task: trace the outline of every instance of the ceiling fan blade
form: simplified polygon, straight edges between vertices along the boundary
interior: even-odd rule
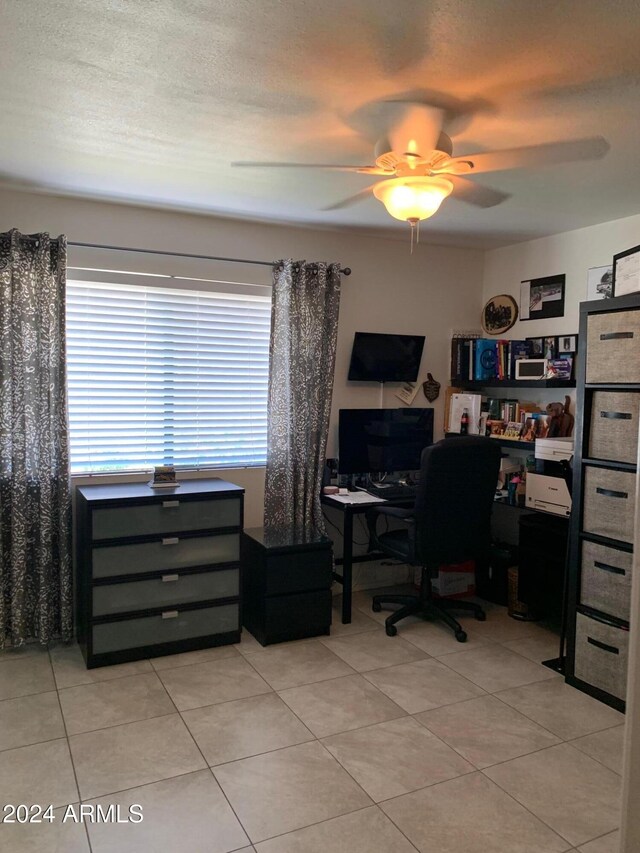
[[[454,167],[458,161],[469,161],[473,163],[471,174],[550,165],[573,161],[599,159],[605,155],[609,149],[609,144],[602,136],[514,148],[463,156],[454,158],[449,163]],[[445,165],[442,170],[446,171]]]
[[[487,208],[495,206],[510,198],[510,194],[505,193],[476,183],[463,177],[450,175],[446,178],[454,184],[453,197],[457,199],[481,208]]]
[[[362,166],[364,167],[330,164],[318,164],[304,163],[282,162],[239,161],[231,162],[232,167],[267,168],[301,168],[320,169],[371,174],[379,174],[384,175],[389,173],[375,166]]]
[[[322,209],[326,211],[342,209],[358,203],[366,199],[372,192],[374,185],[369,186],[355,194]]]
[[[391,144],[393,151],[402,154],[412,154],[425,157],[436,147],[441,132],[443,120],[443,110],[438,107],[422,103],[394,101],[388,101],[386,107],[389,124],[389,129],[386,134]]]

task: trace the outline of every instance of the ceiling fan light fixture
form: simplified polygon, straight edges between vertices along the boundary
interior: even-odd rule
[[[443,200],[449,196],[453,189],[453,184],[444,178],[424,176],[420,177],[398,178],[382,181],[374,186],[373,191],[376,198],[383,203],[388,213],[393,217],[401,221],[407,221],[411,223],[431,217],[437,212]]]

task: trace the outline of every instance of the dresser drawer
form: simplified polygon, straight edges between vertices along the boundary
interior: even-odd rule
[[[128,574],[139,574],[199,566],[208,566],[220,563],[235,562],[239,560],[239,533],[209,536],[182,538],[177,537],[161,539],[151,542],[126,545],[108,545],[92,548],[93,578],[111,577]]]
[[[605,624],[581,613],[576,613],[576,640],[574,673],[577,678],[618,698],[624,700],[626,695],[627,668],[629,633],[621,628]]]
[[[159,502],[143,504],[94,509],[92,516],[92,534],[94,540],[177,532],[214,529],[240,526],[241,504],[238,499],[198,500],[182,500],[177,496],[171,495]]]
[[[635,504],[636,474],[586,466],[585,465],[583,529],[587,532],[630,543],[633,543]]]
[[[585,540],[582,545],[581,580],[581,604],[628,622],[630,614],[631,575],[632,567],[632,554]]]
[[[93,587],[93,616],[110,615],[132,611],[179,605],[223,598],[230,598],[239,596],[239,568],[181,575],[168,573],[159,578],[121,583],[98,585]]]
[[[637,459],[640,401],[640,394],[632,392],[612,392],[598,391],[593,394],[589,447],[588,451],[590,458],[636,463]]]
[[[93,645],[92,654],[94,655],[195,638],[236,631],[240,630],[239,619],[239,604],[232,604],[181,611],[171,610],[159,615],[128,619],[93,625],[91,629]]]
[[[634,311],[613,311],[609,313],[595,314],[588,316],[587,338],[586,383],[640,383],[640,310]]]

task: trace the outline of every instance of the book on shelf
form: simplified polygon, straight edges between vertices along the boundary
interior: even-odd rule
[[[509,357],[508,361],[509,365],[509,378],[515,378],[516,374],[516,370],[515,366],[517,361],[521,359],[527,359],[531,357],[531,342],[522,340],[513,340],[509,342]]]
[[[547,361],[547,370],[546,379],[556,379],[569,380],[572,378],[573,364],[573,358],[569,355],[565,355],[560,358]]]
[[[475,348],[474,371],[471,377],[476,380],[487,380],[497,378],[498,374],[497,363],[498,355],[497,342],[492,339],[478,339],[475,343]]]
[[[480,337],[479,333],[463,332],[454,334],[451,341],[451,378],[453,384],[460,381],[467,381],[474,378],[474,364],[475,354],[474,341]]]
[[[531,346],[529,341],[486,338],[475,336],[453,336],[451,343],[451,383],[471,380],[484,381],[516,379],[515,366],[518,360],[531,357]]]

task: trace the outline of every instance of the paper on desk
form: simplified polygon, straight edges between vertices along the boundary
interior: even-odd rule
[[[363,491],[356,492],[351,492],[347,495],[340,495],[336,494],[330,495],[331,499],[346,504],[357,504],[378,503],[385,500]]]

